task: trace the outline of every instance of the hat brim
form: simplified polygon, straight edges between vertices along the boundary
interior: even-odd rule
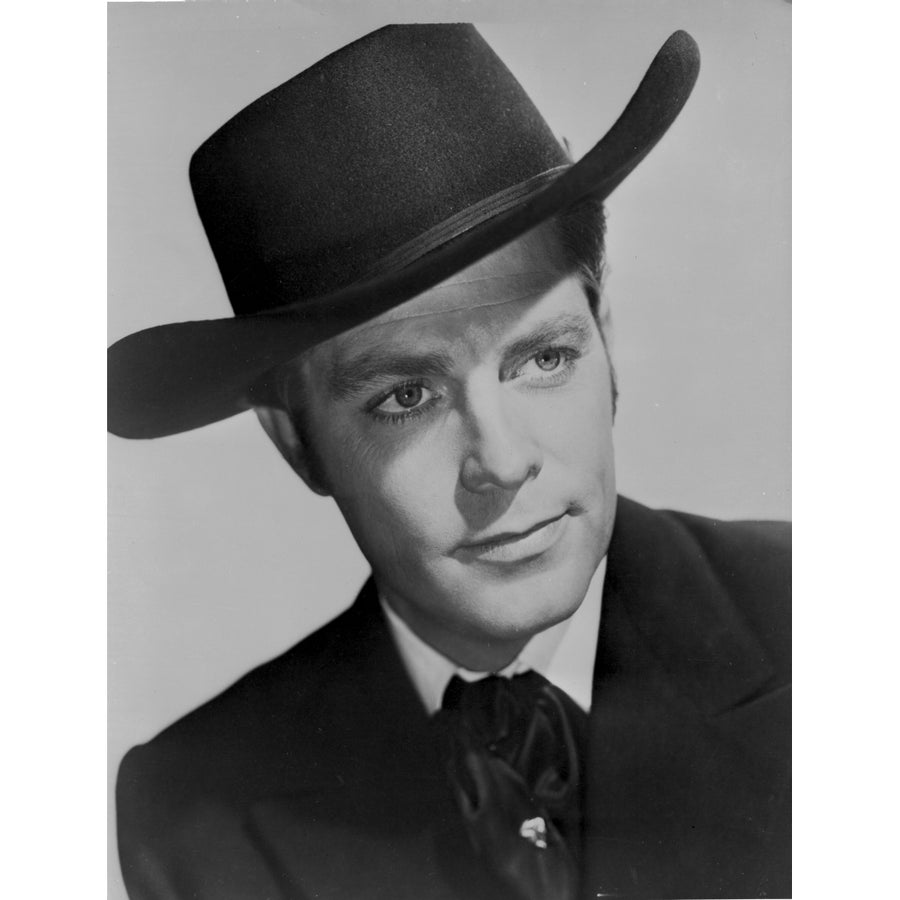
[[[594,148],[547,186],[523,200],[521,204],[483,222],[447,244],[432,251],[401,269],[360,281],[338,291],[271,312],[222,319],[173,323],[146,329],[123,338],[108,349],[108,431],[129,438],[154,438],[182,432],[220,421],[250,408],[249,387],[265,372],[293,358],[309,348],[406,302],[588,197],[605,199],[654,147],[678,115],[690,94],[700,69],[699,49],[691,36],[681,30],[673,34],[660,49],[624,111]]]

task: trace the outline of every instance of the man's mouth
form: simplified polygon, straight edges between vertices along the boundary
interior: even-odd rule
[[[565,529],[569,516],[567,512],[544,519],[522,530],[497,532],[475,541],[467,542],[460,545],[457,552],[464,559],[475,559],[499,562],[519,562],[542,554],[555,544]]]

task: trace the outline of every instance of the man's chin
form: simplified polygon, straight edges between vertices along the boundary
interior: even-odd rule
[[[569,590],[558,587],[549,594],[537,591],[512,593],[508,596],[485,598],[480,610],[489,613],[490,619],[482,624],[482,633],[490,639],[506,642],[513,641],[526,641],[537,634],[571,617],[577,610],[583,601],[589,582],[589,577],[581,590],[580,583]]]

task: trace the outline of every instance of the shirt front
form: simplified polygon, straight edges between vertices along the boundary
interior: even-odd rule
[[[584,599],[576,611],[567,619],[532,637],[517,657],[496,674],[508,677],[533,669],[571,697],[586,712],[590,712],[594,664],[596,655],[606,563],[604,556],[591,581]],[[432,714],[440,710],[444,692],[454,674],[467,681],[475,681],[488,676],[492,672],[476,672],[459,666],[421,639],[379,594],[380,601],[388,622],[390,632],[407,671],[428,714]]]

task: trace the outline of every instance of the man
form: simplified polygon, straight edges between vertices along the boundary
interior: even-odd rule
[[[587,156],[573,166],[513,77],[471,27],[425,26],[380,30],[332,55],[243,110],[206,141],[192,159],[191,180],[199,211],[237,316],[232,319],[165,326],[132,335],[110,349],[110,429],[127,437],[156,437],[204,425],[252,408],[287,462],[314,491],[334,497],[374,573],[351,610],[126,757],[118,780],[122,869],[133,896],[355,896],[424,897],[731,896],[787,894],[787,758],[786,535],[781,528],[651,512],[616,496],[611,437],[616,388],[604,332],[602,202],[658,141],[685,102],[698,72],[697,45],[683,32],[666,42],[619,121]]]

